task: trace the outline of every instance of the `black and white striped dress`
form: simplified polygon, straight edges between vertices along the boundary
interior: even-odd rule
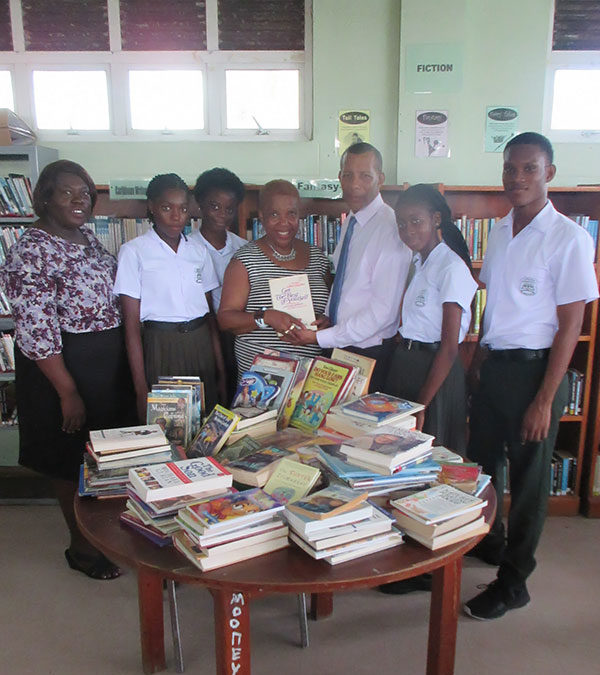
[[[329,260],[320,249],[310,245],[309,265],[304,269],[292,270],[278,266],[264,254],[256,242],[250,242],[235,252],[233,258],[239,260],[245,267],[248,274],[250,289],[245,311],[253,312],[263,307],[272,308],[272,304],[269,286],[269,279],[307,273],[311,292],[315,314],[318,315],[324,312],[330,294],[325,280],[330,267]],[[279,339],[275,330],[268,326],[265,330],[257,328],[250,333],[239,334],[235,338],[235,354],[238,366],[238,375],[249,369],[255,355],[263,352],[265,348],[279,349],[301,356],[316,356],[322,351],[318,345],[293,346]]]

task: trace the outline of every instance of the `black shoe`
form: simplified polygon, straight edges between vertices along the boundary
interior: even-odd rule
[[[465,554],[468,557],[473,557],[493,566],[499,566],[503,558],[505,549],[505,546],[497,547],[493,547],[486,543],[485,539]]]
[[[379,586],[378,590],[384,594],[401,595],[416,591],[431,591],[432,585],[432,578],[431,574],[424,574],[408,579],[389,583]]]
[[[530,600],[530,596],[524,583],[520,586],[515,588],[507,588],[497,578],[481,593],[463,605],[463,609],[465,614],[473,618],[481,620],[493,620],[501,617],[509,610],[520,608],[528,604]]]

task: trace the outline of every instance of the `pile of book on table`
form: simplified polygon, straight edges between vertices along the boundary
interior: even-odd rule
[[[83,496],[109,497],[126,495],[129,468],[143,464],[151,464],[183,459],[183,452],[170,444],[160,426],[154,424],[101,430],[90,431],[90,439],[86,446],[86,451],[80,471],[79,494]]]
[[[175,517],[180,509],[223,493],[232,487],[232,475],[213,458],[195,458],[177,461],[134,467],[129,470],[127,489],[128,499],[125,512],[120,515],[121,521],[159,545],[169,544],[174,533],[180,527],[176,524]]]
[[[288,546],[288,528],[279,515],[285,506],[258,487],[240,492],[234,492],[187,506],[179,511],[176,520],[181,529],[173,534],[173,543],[176,549],[195,565],[204,571],[218,568],[269,553]]]
[[[441,484],[405,497],[391,500],[390,504],[393,508],[397,523],[407,535],[430,549],[434,550],[477,536],[485,534],[489,531],[489,524],[484,521],[483,508],[487,505],[487,501],[463,491],[451,485]]]
[[[287,505],[284,514],[290,528],[290,540],[314,558],[323,560],[332,565],[352,560],[380,551],[400,545],[402,541],[402,534],[394,526],[394,519],[366,500],[367,493],[359,495],[343,487],[331,486],[328,488],[315,492],[308,497]]]

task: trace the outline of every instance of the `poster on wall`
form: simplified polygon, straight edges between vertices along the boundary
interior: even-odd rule
[[[338,152],[340,156],[351,145],[361,142],[370,142],[370,110],[346,110],[339,112],[338,119]]]
[[[417,110],[416,115],[415,146],[415,156],[418,158],[446,158],[450,156],[450,150],[448,142],[448,111]]]
[[[485,140],[485,152],[499,153],[503,152],[507,142],[518,133],[519,123],[519,117],[518,108],[514,106],[487,106],[486,111]]]

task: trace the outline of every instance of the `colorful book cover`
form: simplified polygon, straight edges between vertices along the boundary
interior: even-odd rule
[[[260,407],[266,409],[277,397],[280,392],[280,388],[278,383],[274,381],[268,382],[260,373],[252,371],[246,371],[241,374],[239,383],[231,405],[232,408],[241,407]]]
[[[220,488],[231,487],[232,479],[231,473],[211,457],[200,457],[181,461],[136,467],[129,470],[129,480],[134,490],[142,500],[147,502]]]
[[[261,376],[266,384],[278,388],[277,395],[269,401],[265,406],[269,409],[273,409],[278,410],[286,398],[294,376],[292,371],[269,365],[252,365],[249,372],[257,373]]]
[[[352,368],[318,356],[314,360],[291,418],[290,424],[304,431],[312,432],[321,426],[330,407],[337,401],[352,370]]]
[[[368,496],[368,492],[358,493],[349,488],[341,486],[329,486],[329,487],[314,493],[308,497],[299,500],[294,503],[287,506],[291,511],[316,519],[324,519],[353,509],[359,506]]]
[[[261,448],[255,452],[239,459],[229,462],[228,468],[233,471],[234,469],[255,473],[267,467],[275,461],[288,457],[293,457],[296,453],[290,450],[283,449],[273,446]]]
[[[283,509],[285,506],[259,488],[252,488],[240,492],[216,498],[200,504],[186,507],[187,510],[203,528],[219,525],[243,519],[247,516],[262,512],[270,512],[274,513]]]
[[[198,434],[190,446],[187,453],[188,457],[206,457],[216,454],[220,448],[224,445],[228,437],[234,429],[240,419],[236,414],[217,404],[205,421]]]
[[[264,487],[264,491],[271,495],[279,501],[286,504],[297,500],[305,496],[315,484],[320,476],[320,469],[295,461],[291,461],[287,459],[282,459],[267,482]]]
[[[407,415],[413,414],[425,408],[422,404],[410,401],[382,393],[377,392],[363,396],[357,400],[341,404],[337,410],[343,414],[357,417],[368,420],[377,424],[384,424],[389,421]]]
[[[315,331],[317,326],[314,326],[315,316],[311,293],[307,274],[298,274],[284,277],[270,279],[269,284],[273,308],[279,311],[284,312],[299,320],[305,327]]]
[[[146,420],[147,424],[158,424],[163,430],[169,442],[179,445],[187,446],[190,440],[191,426],[190,420],[191,414],[192,396],[191,392],[172,391],[158,394],[154,392],[149,393],[147,397],[147,409]]]
[[[393,507],[410,516],[424,522],[436,522],[445,520],[457,515],[476,509],[481,508],[486,504],[482,499],[468,494],[450,485],[437,485],[426,490],[389,502]]]
[[[364,435],[349,439],[342,444],[341,451],[349,455],[363,455],[368,462],[368,455],[363,451],[367,451],[373,455],[384,455],[388,457],[400,456],[412,451],[416,451],[423,447],[430,447],[434,437],[422,432],[393,427],[385,426],[372,431]]]
[[[183,390],[190,390],[192,393],[191,416],[191,437],[195,436],[198,432],[202,424],[202,418],[204,413],[203,388],[203,384],[199,377],[169,376],[160,376],[157,384],[152,386],[152,393],[159,395],[162,391]]]

